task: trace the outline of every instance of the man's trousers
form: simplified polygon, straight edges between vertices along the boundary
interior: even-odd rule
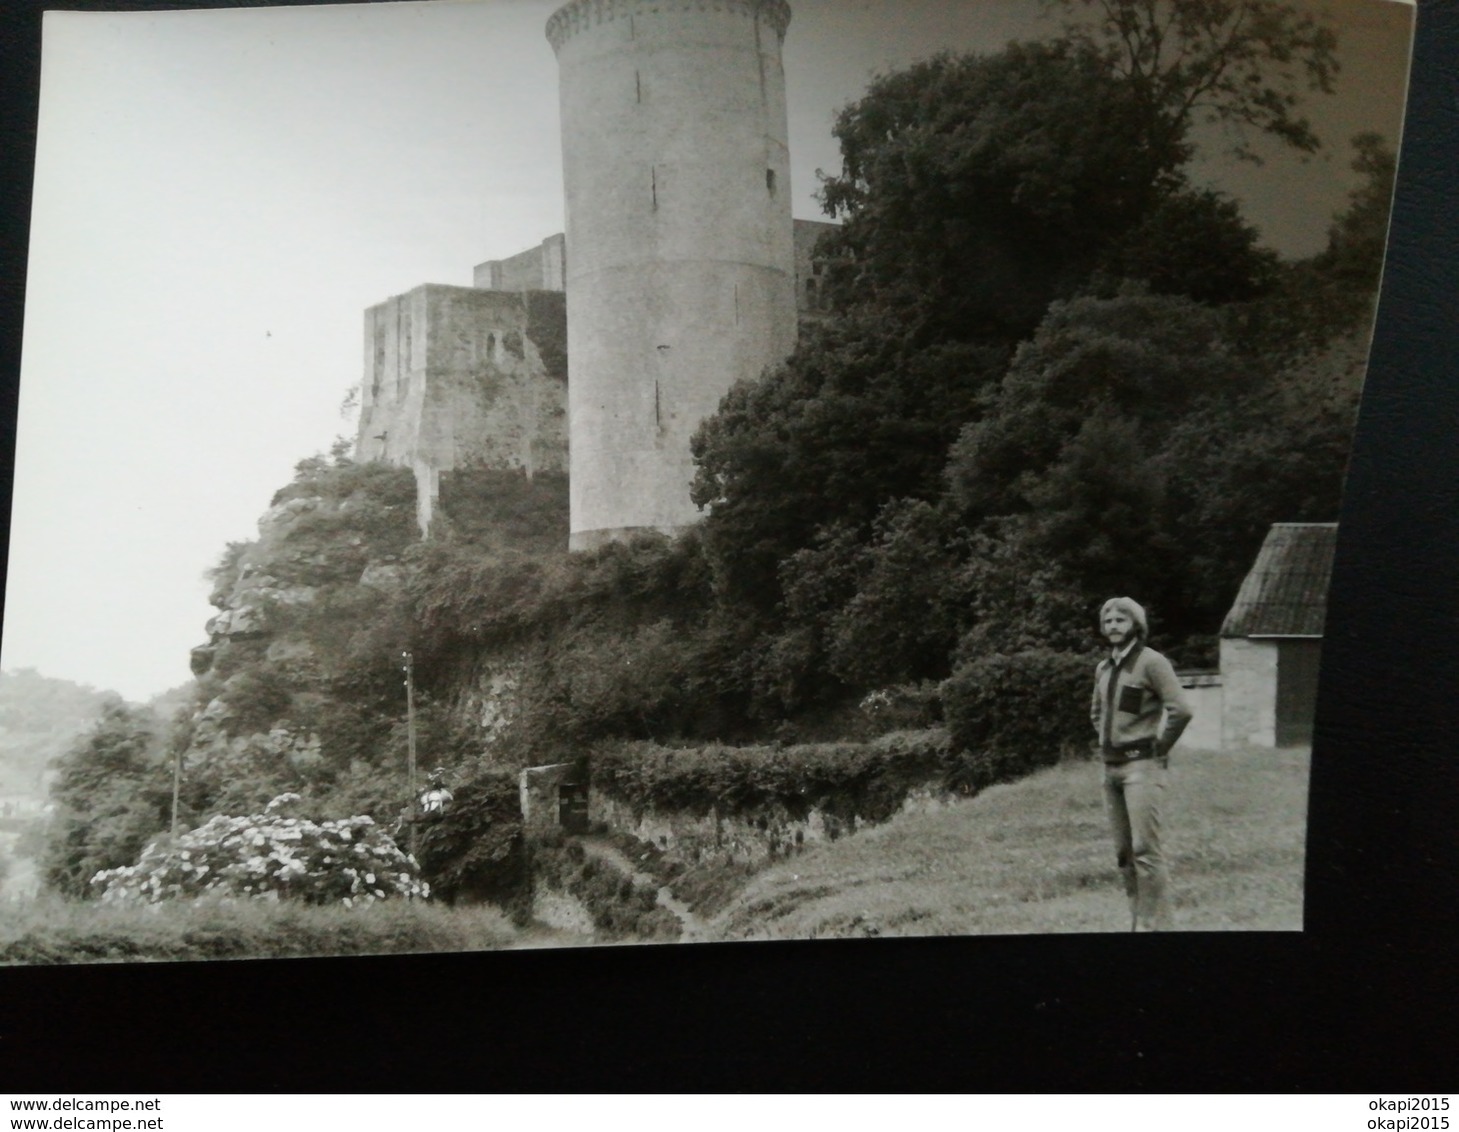
[[[1117,859],[1130,905],[1132,930],[1167,930],[1170,926],[1170,913],[1167,890],[1167,868],[1161,847],[1160,810],[1167,773],[1167,757],[1150,757],[1122,763],[1105,763],[1104,793],[1116,850]]]

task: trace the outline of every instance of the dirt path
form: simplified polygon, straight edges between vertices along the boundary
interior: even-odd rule
[[[581,842],[586,853],[608,863],[631,878],[635,884],[656,885],[656,903],[671,913],[679,920],[681,927],[680,942],[705,942],[718,938],[715,932],[683,902],[677,899],[668,886],[659,885],[657,878],[640,870],[623,852],[606,840],[595,837],[582,837]]]

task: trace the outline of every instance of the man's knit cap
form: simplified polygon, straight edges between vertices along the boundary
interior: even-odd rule
[[[1148,624],[1146,612],[1142,606],[1132,598],[1126,597],[1115,597],[1106,601],[1101,608],[1099,620],[1101,624],[1105,615],[1112,609],[1116,609],[1128,615],[1133,622],[1138,633],[1141,638],[1148,636]]]

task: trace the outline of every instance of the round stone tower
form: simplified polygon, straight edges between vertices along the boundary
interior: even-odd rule
[[[693,471],[688,441],[730,386],[784,360],[795,346],[796,318],[785,95],[781,46],[791,13],[784,0],[572,0],[549,18],[546,31],[559,60],[566,213],[566,288],[568,325],[571,549],[588,549],[645,529],[674,532],[700,517],[688,494]]]

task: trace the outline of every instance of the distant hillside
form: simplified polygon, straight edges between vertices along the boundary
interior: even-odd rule
[[[43,774],[51,760],[65,752],[99,717],[104,703],[122,698],[114,691],[99,690],[67,680],[45,677],[32,668],[0,672],[0,796],[39,796],[44,793]]]

